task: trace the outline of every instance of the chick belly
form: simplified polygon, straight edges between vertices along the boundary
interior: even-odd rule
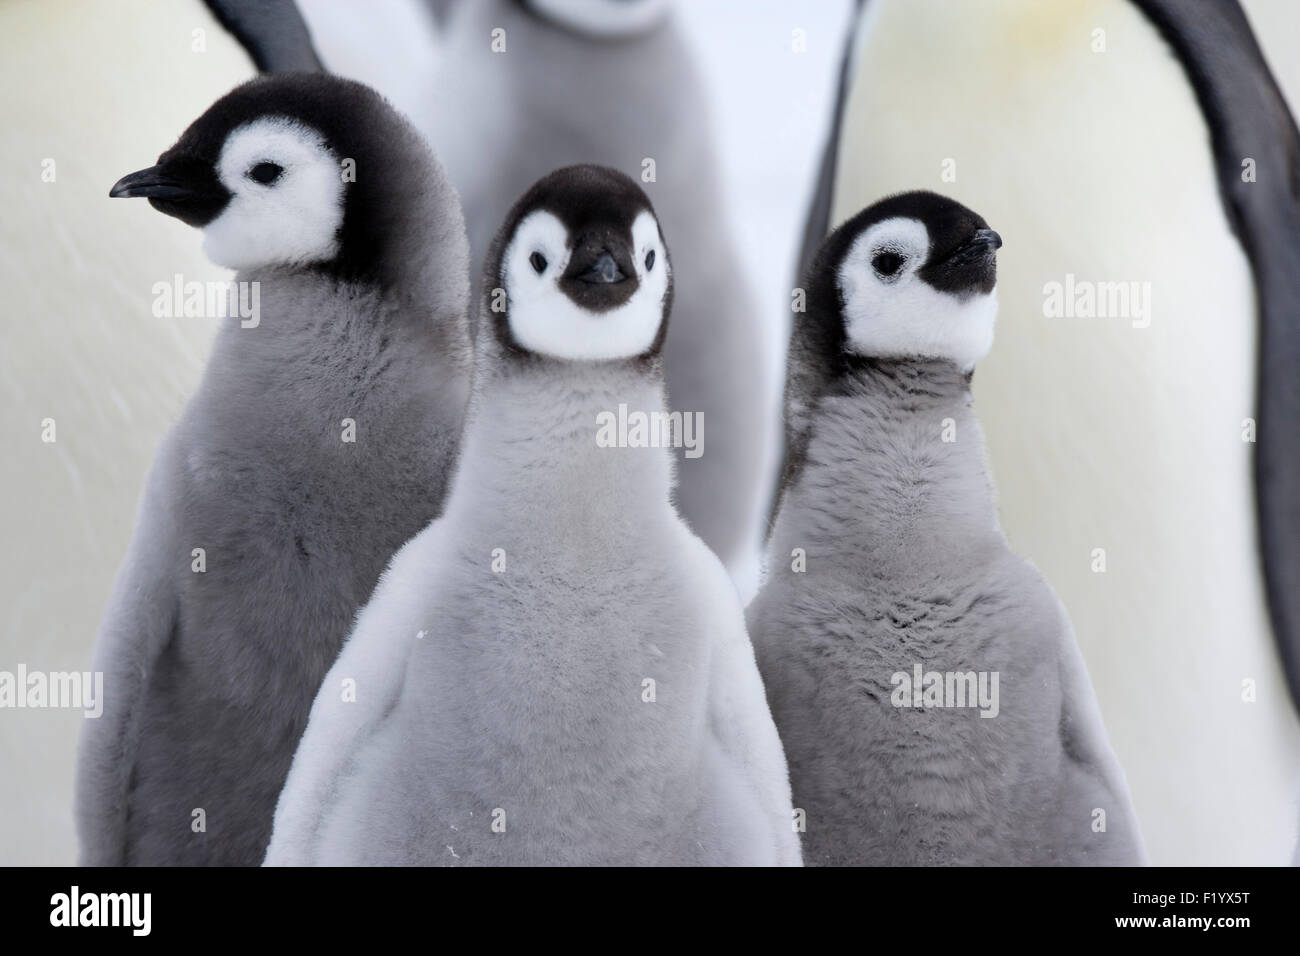
[[[536,717],[529,729],[503,727],[484,720],[466,720],[459,729],[464,737],[429,731],[422,725],[427,716],[414,707],[400,710],[366,746],[367,753],[353,779],[358,782],[336,808],[327,846],[340,848],[338,862],[435,865],[655,865],[682,859],[700,830],[701,754],[683,739],[663,738],[659,746],[646,727],[612,720],[603,729],[605,739],[591,739],[578,728]]]

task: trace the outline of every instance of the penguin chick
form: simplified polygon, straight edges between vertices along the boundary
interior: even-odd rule
[[[697,456],[676,448],[676,503],[690,526],[738,576],[750,570],[758,548],[766,495],[768,448],[775,437],[771,388],[766,379],[766,337],[746,281],[736,241],[727,227],[717,128],[709,110],[706,84],[682,19],[669,0],[479,0],[461,5],[447,27],[435,81],[426,84],[431,102],[415,115],[436,146],[463,201],[475,267],[482,273],[492,238],[514,199],[549,171],[575,163],[598,163],[632,173],[653,199],[661,223],[671,236],[680,268],[675,279],[674,317],[662,350],[670,409],[697,416],[708,437]],[[581,87],[580,104],[572,96]]]
[[[84,864],[258,864],[266,853],[274,807],[319,683],[392,553],[439,513],[468,399],[470,371],[468,245],[457,197],[419,135],[374,92],[359,84],[322,74],[282,74],[250,81],[220,99],[152,167],[122,178],[109,195],[147,198],[156,209],[203,230],[205,251],[216,263],[236,269],[240,300],[259,304],[255,321],[231,321],[219,331],[202,384],[159,449],[141,501],[135,532],[96,640],[95,669],[105,672],[105,714],[85,724],[80,746],[75,808]]]
[[[798,864],[784,758],[759,680],[736,592],[720,561],[687,527],[671,505],[672,457],[655,443],[602,441],[601,423],[620,412],[663,414],[662,346],[673,286],[668,252],[650,201],[634,182],[612,169],[580,165],[553,172],[531,188],[510,212],[493,245],[484,276],[476,380],[460,463],[444,515],[397,554],[321,690],[279,804],[267,864],[497,865]]]
[[[1033,567],[1011,552],[998,525],[980,430],[970,408],[971,369],[991,346],[995,313],[996,252],[1002,240],[977,214],[937,194],[916,192],[889,197],[852,217],[825,241],[808,275],[808,309],[792,333],[787,401],[788,459],[768,553],[769,578],[747,615],[774,717],[788,753],[795,807],[806,813],[805,852],[809,865],[1042,864],[1133,864],[1144,858],[1126,785],[1106,738],[1086,671],[1060,601]]]

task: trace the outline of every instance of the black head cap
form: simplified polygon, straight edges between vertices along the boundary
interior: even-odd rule
[[[821,246],[806,277],[807,315],[795,319],[795,334],[804,338],[830,367],[835,367],[842,359],[846,336],[840,275],[846,257],[858,238],[878,223],[897,218],[916,220],[923,224],[929,243],[924,263],[907,263],[897,250],[884,246],[872,256],[872,266],[882,278],[908,267],[916,268],[916,277],[938,291],[961,298],[992,292],[996,284],[996,253],[1003,242],[980,215],[952,199],[927,191],[913,191],[890,196],[860,211],[833,231]]]
[[[939,291],[960,296],[991,292],[996,284],[996,251],[1001,245],[1001,239],[978,214],[956,201],[929,191],[914,191],[890,196],[864,209],[837,228],[824,242],[818,254],[811,277],[835,279],[845,256],[858,237],[878,223],[895,218],[918,220],[923,224],[929,239],[929,252],[918,273],[919,278]]]
[[[632,231],[635,220],[643,211],[655,215],[650,199],[635,181],[613,168],[587,164],[559,168],[536,182],[513,206],[494,240],[485,263],[483,287],[484,308],[499,340],[510,349],[520,348],[509,331],[508,308],[493,310],[493,301],[499,298],[496,290],[505,288],[505,253],[523,219],[538,211],[550,212],[564,225],[569,256],[563,272],[556,280],[561,291],[584,310],[598,314],[623,306],[639,288],[638,269],[654,270],[655,261],[633,263],[636,252]],[[647,354],[657,353],[665,337],[672,296],[670,271],[659,332]],[[539,253],[532,263],[539,273],[559,264],[547,262]],[[669,262],[661,261],[656,268],[668,270]],[[663,261],[668,259],[665,245]]]
[[[255,120],[280,116],[315,130],[338,160],[344,189],[344,214],[339,233],[339,255],[320,267],[351,276],[373,271],[382,259],[390,234],[406,214],[403,191],[418,190],[429,161],[418,155],[424,149],[415,131],[376,92],[360,83],[324,73],[277,73],[252,79],[223,96],[187,128],[175,144],[160,155],[156,165],[124,177],[109,191],[112,197],[147,197],[156,209],[196,227],[204,227],[221,214],[232,196],[219,180],[216,166],[229,133]],[[248,171],[254,177],[275,175],[275,169]],[[344,160],[352,160],[355,176],[345,175]]]

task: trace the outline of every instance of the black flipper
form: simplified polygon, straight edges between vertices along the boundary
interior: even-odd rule
[[[838,173],[838,153],[847,98],[852,88],[851,69],[862,13],[867,0],[855,0],[849,18],[846,40],[841,58],[835,105],[821,161],[817,184],[805,222],[804,234],[797,264],[796,281],[807,291],[814,260],[829,231],[834,188]],[[811,387],[808,383],[793,381],[797,373],[788,357],[785,399],[784,448],[774,491],[764,528],[764,540],[770,535],[786,491],[800,468],[807,441],[806,423],[795,424],[789,411],[792,398]],[[792,329],[790,352],[797,362],[806,336],[820,339],[820,330],[809,331],[796,324]]]
[[[324,66],[313,45],[307,25],[293,0],[204,0],[208,8],[223,27],[236,38],[249,54],[258,70],[263,73],[298,71],[324,71]]]
[[[1227,217],[1249,258],[1257,292],[1259,316],[1257,420],[1255,478],[1260,541],[1270,616],[1293,702],[1300,708],[1300,134],[1237,0],[1193,4],[1181,0],[1134,0],[1180,58],[1209,126],[1219,186]],[[1243,161],[1254,160],[1254,182],[1243,181]]]
[[[835,107],[822,158],[817,187],[810,205],[796,275],[801,279],[806,275],[820,245],[830,231],[830,219],[834,188],[838,172],[837,161],[846,101],[852,86],[851,67],[862,14],[866,0],[854,0],[855,6],[849,17],[848,36],[841,59]]]

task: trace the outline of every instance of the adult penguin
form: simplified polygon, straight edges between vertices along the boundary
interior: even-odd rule
[[[1165,0],[1092,0],[1061,6],[1014,0],[979,6],[928,1],[870,0],[846,55],[841,114],[826,163],[824,200],[807,231],[815,239],[860,207],[891,191],[926,186],[983,209],[1010,235],[1026,237],[1002,253],[1000,347],[975,377],[975,395],[989,432],[992,467],[1006,503],[1001,516],[1012,545],[1040,566],[1071,612],[1118,755],[1126,767],[1153,862],[1168,864],[1284,863],[1295,843],[1300,730],[1292,704],[1300,693],[1300,450],[1300,388],[1294,376],[1300,355],[1300,136],[1238,4],[1187,5]]]

